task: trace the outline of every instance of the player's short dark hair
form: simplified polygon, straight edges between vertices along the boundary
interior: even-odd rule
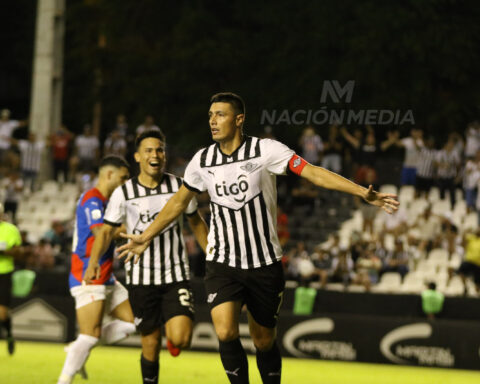
[[[115,155],[107,155],[102,159],[100,163],[99,168],[100,169],[107,166],[112,166],[116,168],[120,168],[124,167],[128,169],[129,169],[129,165],[127,161],[121,156]]]
[[[236,114],[245,114],[245,104],[242,98],[238,95],[234,93],[230,92],[222,92],[220,93],[214,94],[211,98],[210,102],[213,103],[220,102],[229,103],[233,108]]]
[[[138,135],[137,136],[135,140],[135,147],[137,151],[142,141],[147,138],[156,138],[163,142],[165,145],[166,143],[166,138],[162,131],[158,130],[150,129],[152,130],[147,130],[143,132]]]
[[[428,288],[431,290],[436,290],[436,283],[434,282],[429,282],[428,284]]]

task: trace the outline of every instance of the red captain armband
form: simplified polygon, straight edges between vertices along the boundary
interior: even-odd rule
[[[288,165],[290,171],[300,176],[304,168],[308,163],[307,161],[306,161],[301,157],[295,154],[292,157],[289,161]]]

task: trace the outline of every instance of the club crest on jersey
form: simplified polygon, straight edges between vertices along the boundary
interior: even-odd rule
[[[221,197],[234,195],[233,199],[237,202],[241,203],[245,201],[246,197],[246,192],[249,188],[249,185],[246,179],[248,177],[243,174],[237,177],[237,182],[227,185],[225,181],[222,182],[222,184],[215,184],[215,189],[217,196]],[[237,196],[243,194],[242,198]]]
[[[259,166],[258,164],[249,162],[248,163],[240,167],[243,170],[249,173],[251,173],[256,170]]]

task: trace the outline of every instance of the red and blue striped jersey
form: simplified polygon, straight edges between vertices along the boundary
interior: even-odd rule
[[[83,193],[77,204],[76,212],[75,227],[73,238],[71,264],[71,269],[69,277],[69,284],[70,288],[81,285],[82,284],[83,276],[88,266],[89,259],[95,238],[92,232],[92,228],[103,225],[103,218],[107,200],[98,189],[93,188]],[[104,255],[100,258],[99,263],[101,270],[101,274],[99,280],[93,280],[91,284],[104,285],[114,284],[115,280],[112,272],[113,268],[114,243],[112,242]]]

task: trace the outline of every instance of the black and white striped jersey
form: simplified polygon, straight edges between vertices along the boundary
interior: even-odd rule
[[[230,155],[222,154],[218,144],[213,144],[197,152],[187,167],[184,178],[184,185],[191,190],[197,192],[208,191],[211,201],[211,215],[206,260],[225,264],[234,268],[249,269],[271,264],[281,259],[282,253],[277,234],[276,209],[277,205],[276,175],[285,174],[289,161],[295,153],[285,145],[275,140],[246,137],[240,147]]]
[[[159,234],[155,236],[137,264],[132,261],[125,264],[126,272],[126,283],[132,285],[160,285],[189,280],[189,266],[182,233],[183,225],[183,216],[181,215]],[[136,177],[129,180],[123,185],[115,189],[108,203],[104,217],[104,222],[111,225],[118,226],[125,222],[127,233],[140,234],[147,228],[182,184],[182,178],[166,173],[155,190],[141,185]],[[184,213],[189,214],[195,213],[197,206],[196,198],[192,200]]]

